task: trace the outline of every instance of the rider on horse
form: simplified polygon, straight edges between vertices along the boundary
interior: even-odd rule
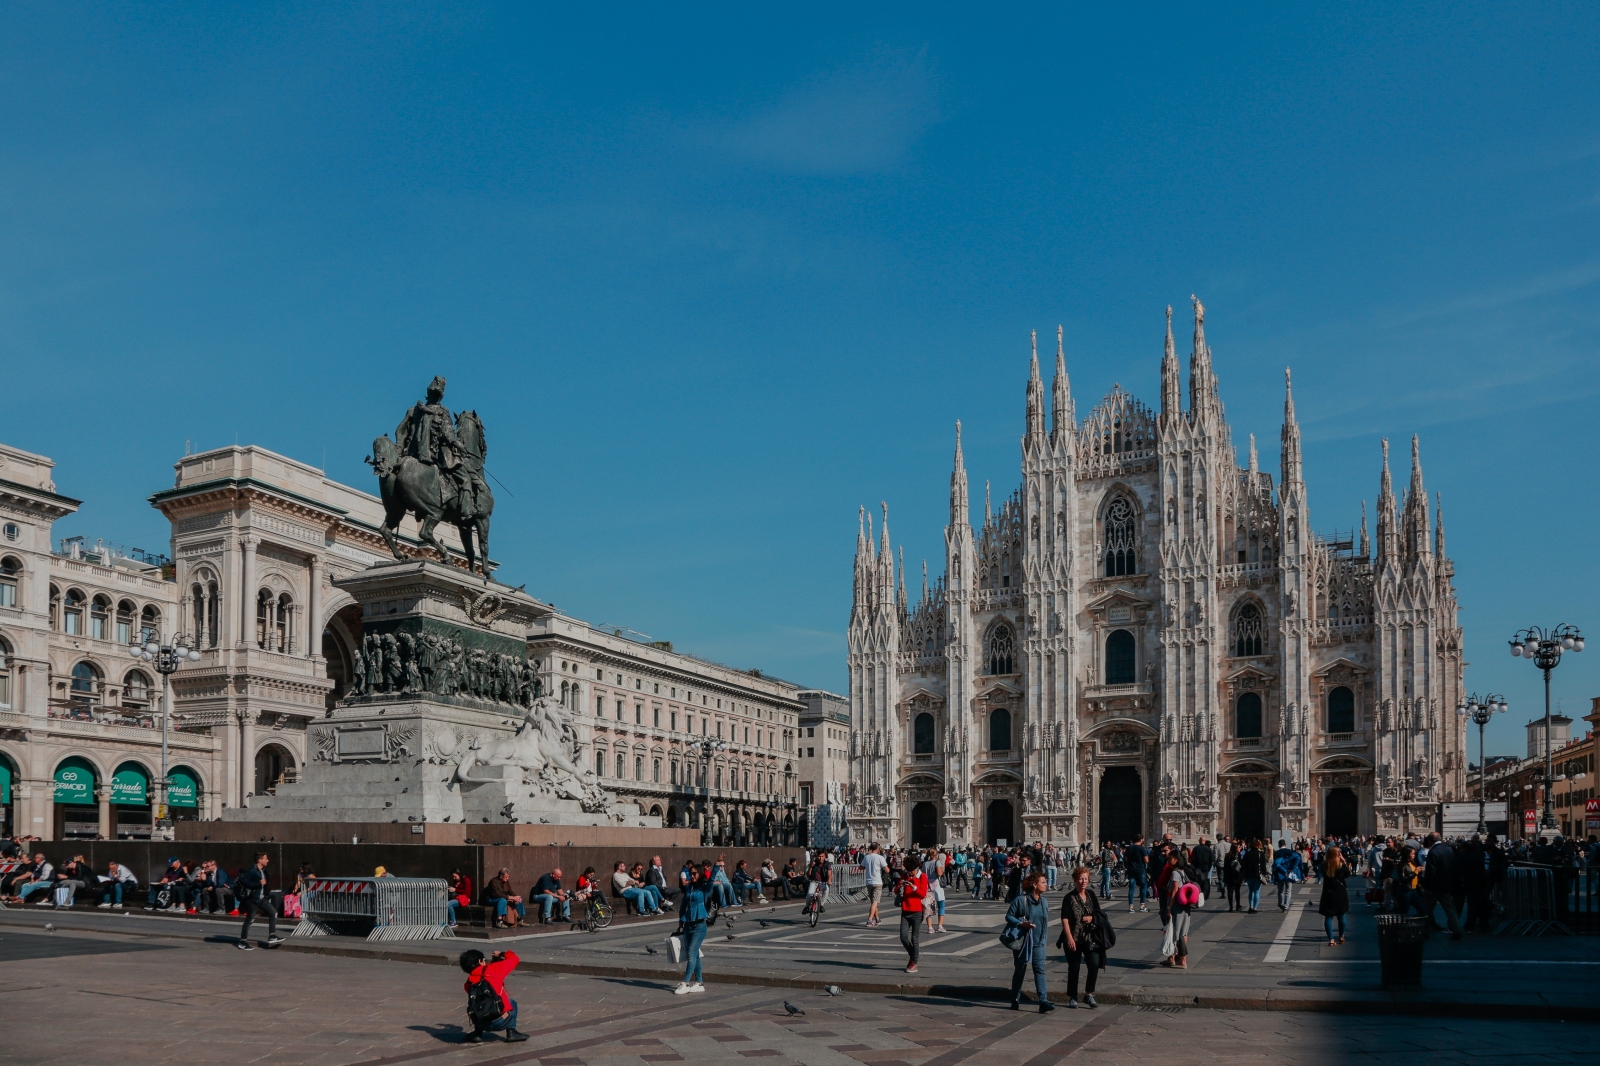
[[[478,513],[479,486],[483,486],[482,458],[463,447],[456,434],[455,422],[448,408],[442,404],[447,381],[441,376],[435,376],[427,389],[426,401],[415,404],[396,429],[396,443],[402,455],[411,456],[421,463],[436,467],[444,476],[440,478],[441,489],[446,495],[439,502],[442,507],[454,496],[460,498],[462,516],[471,517]]]

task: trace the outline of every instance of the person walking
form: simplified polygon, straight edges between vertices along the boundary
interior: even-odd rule
[[[1064,896],[1061,908],[1062,944],[1068,966],[1068,1008],[1079,1008],[1078,993],[1080,968],[1087,967],[1083,1006],[1095,1010],[1098,1006],[1094,996],[1098,972],[1103,967],[1108,925],[1101,909],[1099,898],[1089,889],[1090,869],[1081,865],[1072,871],[1072,885]]]
[[[1280,839],[1272,858],[1272,880],[1277,888],[1279,910],[1284,911],[1291,909],[1293,885],[1304,879],[1304,871],[1300,854],[1289,847],[1286,840]]]
[[[1138,892],[1139,900],[1138,911],[1147,913],[1148,885],[1147,862],[1150,854],[1143,845],[1144,839],[1142,835],[1135,838],[1134,842],[1125,848],[1123,854],[1123,862],[1128,879],[1129,897],[1129,911],[1134,912],[1134,893]]]
[[[1258,838],[1254,838],[1243,850],[1240,858],[1242,870],[1248,892],[1248,913],[1258,913],[1262,885],[1268,873],[1264,842]]]
[[[1032,969],[1040,1013],[1048,1013],[1056,1008],[1049,1002],[1045,969],[1045,932],[1049,925],[1048,907],[1043,898],[1048,878],[1042,869],[1029,874],[1023,881],[1020,892],[1011,902],[1005,915],[1006,939],[1014,944],[1014,969],[1011,985],[1011,1010],[1020,1010],[1022,982],[1028,970]]]
[[[1190,852],[1189,864],[1193,869],[1204,899],[1209,900],[1212,872],[1216,859],[1215,852],[1205,837],[1201,836],[1199,842]]]
[[[706,938],[710,884],[698,869],[690,868],[686,873],[686,879],[681,892],[679,913],[680,923],[678,934],[683,946],[685,968],[683,980],[674,990],[675,995],[704,992],[700,947]]]
[[[1428,856],[1422,880],[1424,891],[1424,903],[1430,925],[1438,927],[1432,916],[1436,906],[1443,910],[1453,940],[1461,940],[1464,934],[1459,915],[1461,892],[1460,885],[1461,879],[1453,847],[1435,834],[1430,834]],[[1565,902],[1566,893],[1558,891],[1556,895],[1557,902]]]
[[[235,901],[245,917],[235,946],[241,950],[254,950],[255,945],[249,941],[250,928],[257,913],[265,914],[269,922],[268,946],[276,947],[284,940],[276,934],[276,913],[267,895],[266,868],[269,862],[268,854],[263,852],[256,855],[254,864],[239,875],[235,882]]]
[[[1345,916],[1349,910],[1349,896],[1346,881],[1352,869],[1339,848],[1330,848],[1326,850],[1321,880],[1322,892],[1318,907],[1319,914],[1323,915],[1329,946],[1343,945],[1345,941],[1346,923]]]
[[[928,879],[931,894],[930,905],[924,907],[925,924],[933,928],[932,932],[943,935],[946,931],[944,924],[946,905],[945,889],[943,883],[942,857],[938,852],[930,850],[922,865],[922,871]]]
[[[1231,847],[1221,861],[1221,878],[1230,913],[1244,909],[1241,903],[1241,890],[1244,880],[1244,873],[1241,852],[1237,847]]]
[[[1163,941],[1163,954],[1169,955],[1162,964],[1176,968],[1187,969],[1188,946],[1187,941],[1190,930],[1190,912],[1201,903],[1201,895],[1193,868],[1185,865],[1180,850],[1174,849],[1169,855],[1169,865],[1164,875],[1164,887],[1162,897],[1165,901],[1168,920]]]
[[[922,872],[920,858],[916,851],[907,854],[903,862],[904,873],[894,888],[900,899],[901,915],[900,938],[909,960],[905,970],[909,973],[917,973],[920,950],[920,935],[923,921],[924,901],[930,892],[927,876]]]
[[[868,927],[875,927],[881,924],[879,909],[884,886],[884,874],[888,864],[881,853],[880,843],[874,841],[869,844],[868,853],[860,859],[864,874],[869,908],[867,920]]]

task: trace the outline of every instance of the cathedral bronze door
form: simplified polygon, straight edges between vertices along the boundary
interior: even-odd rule
[[[1015,821],[1014,808],[1010,801],[1003,799],[996,799],[989,803],[986,813],[986,841],[992,845],[1004,841],[1009,845],[1018,843],[1014,829]]]
[[[1138,770],[1131,766],[1114,766],[1106,769],[1101,776],[1099,795],[1099,839],[1120,843],[1130,842],[1142,834],[1142,782]]]
[[[1245,792],[1235,797],[1233,807],[1233,836],[1237,839],[1251,840],[1266,839],[1265,803],[1262,794],[1258,792]]]
[[[1348,788],[1335,788],[1326,792],[1324,800],[1324,836],[1347,837],[1356,835],[1358,831],[1358,805],[1355,790]]]
[[[938,814],[936,805],[931,802],[924,801],[914,804],[911,813],[911,838],[913,843],[920,846],[932,846],[938,844]]]

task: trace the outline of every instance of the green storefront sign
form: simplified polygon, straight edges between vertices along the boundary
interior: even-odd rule
[[[84,759],[72,758],[63,762],[58,768],[54,777],[55,787],[54,802],[58,804],[81,805],[91,805],[95,803],[95,774],[93,769]]]
[[[148,777],[143,769],[134,765],[125,764],[117,770],[111,781],[111,803],[130,806],[142,806],[148,804]]]
[[[197,780],[193,774],[185,768],[171,770],[168,777],[167,804],[171,807],[197,808],[199,789]]]
[[[9,804],[11,800],[11,769],[5,761],[0,760],[0,804]]]

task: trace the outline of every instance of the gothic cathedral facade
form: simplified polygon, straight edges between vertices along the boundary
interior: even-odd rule
[[[1286,380],[1280,481],[1259,469],[1253,435],[1247,467],[1239,468],[1204,333],[1204,309],[1197,300],[1186,410],[1168,310],[1158,414],[1116,386],[1081,424],[1076,417],[1059,334],[1049,426],[1036,344],[1027,388],[1021,488],[973,528],[958,422],[943,576],[911,603],[892,553],[886,504],[878,538],[862,512],[847,646],[852,723],[848,809],[852,839],[936,843],[1121,841],[1170,833],[1176,838],[1428,831],[1440,803],[1465,794],[1465,729],[1454,710],[1462,694],[1462,637],[1441,515],[1433,528],[1415,437],[1408,490],[1397,504],[1384,441],[1374,552],[1363,507],[1359,538],[1313,534],[1293,397]]]

